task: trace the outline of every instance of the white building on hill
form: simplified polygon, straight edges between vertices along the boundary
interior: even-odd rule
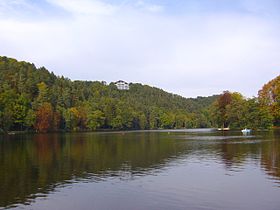
[[[129,84],[126,82],[122,80],[120,80],[114,83],[117,87],[119,90],[129,90]]]

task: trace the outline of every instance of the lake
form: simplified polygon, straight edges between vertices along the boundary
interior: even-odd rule
[[[161,210],[181,209],[202,210],[214,209],[233,210],[245,209],[262,210],[280,210],[280,131],[255,132],[244,137],[240,131],[219,132],[208,129],[191,129],[189,130],[171,130],[149,131],[77,133],[51,134],[33,134],[0,136],[0,209],[42,209],[50,210],[93,209],[140,210],[144,209]]]

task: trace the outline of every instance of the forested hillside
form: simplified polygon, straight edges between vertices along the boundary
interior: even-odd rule
[[[259,92],[258,98],[246,98],[239,93],[226,91],[222,94],[208,97],[186,98],[166,92],[160,89],[146,85],[129,83],[129,90],[118,90],[114,82],[108,85],[104,82],[94,81],[72,81],[66,78],[57,76],[43,67],[38,68],[33,64],[25,62],[20,62],[12,58],[0,57],[0,132],[6,132],[12,130],[31,130],[43,132],[63,130],[68,131],[107,129],[161,129],[184,128],[222,127],[241,128],[245,127],[256,128],[267,128],[280,125],[280,76],[268,82]]]
[[[11,130],[34,130],[42,132],[61,130],[76,130],[117,129],[147,129],[170,128],[185,128],[208,127],[212,126],[209,110],[210,106],[219,96],[203,97],[199,97],[195,99],[187,99],[183,97],[166,92],[160,89],[140,84],[130,84],[130,90],[118,90],[113,82],[108,85],[104,82],[92,81],[72,81],[66,78],[57,76],[43,67],[38,68],[33,64],[25,62],[20,62],[14,59],[5,57],[0,57],[0,131],[5,132]]]

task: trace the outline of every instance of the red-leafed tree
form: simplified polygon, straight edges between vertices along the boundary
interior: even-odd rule
[[[231,93],[228,91],[224,91],[222,95],[218,98],[217,103],[217,105],[219,112],[220,123],[222,123],[222,127],[228,127],[229,125],[229,121],[227,113],[227,109],[226,109],[229,104],[231,104],[232,100],[232,93]]]
[[[45,132],[49,131],[52,127],[53,115],[53,109],[51,104],[47,102],[45,102],[37,109],[36,114],[36,121],[35,126],[34,126],[37,131],[41,132]]]

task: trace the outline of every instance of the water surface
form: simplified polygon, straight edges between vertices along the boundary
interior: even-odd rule
[[[235,210],[239,209],[270,210],[280,210],[280,131],[251,133],[252,135],[243,136],[241,132],[219,132],[208,130],[164,130],[158,131],[96,133],[39,134],[25,135],[0,136],[0,209],[12,208],[17,209],[99,209],[138,209],[224,209]]]

